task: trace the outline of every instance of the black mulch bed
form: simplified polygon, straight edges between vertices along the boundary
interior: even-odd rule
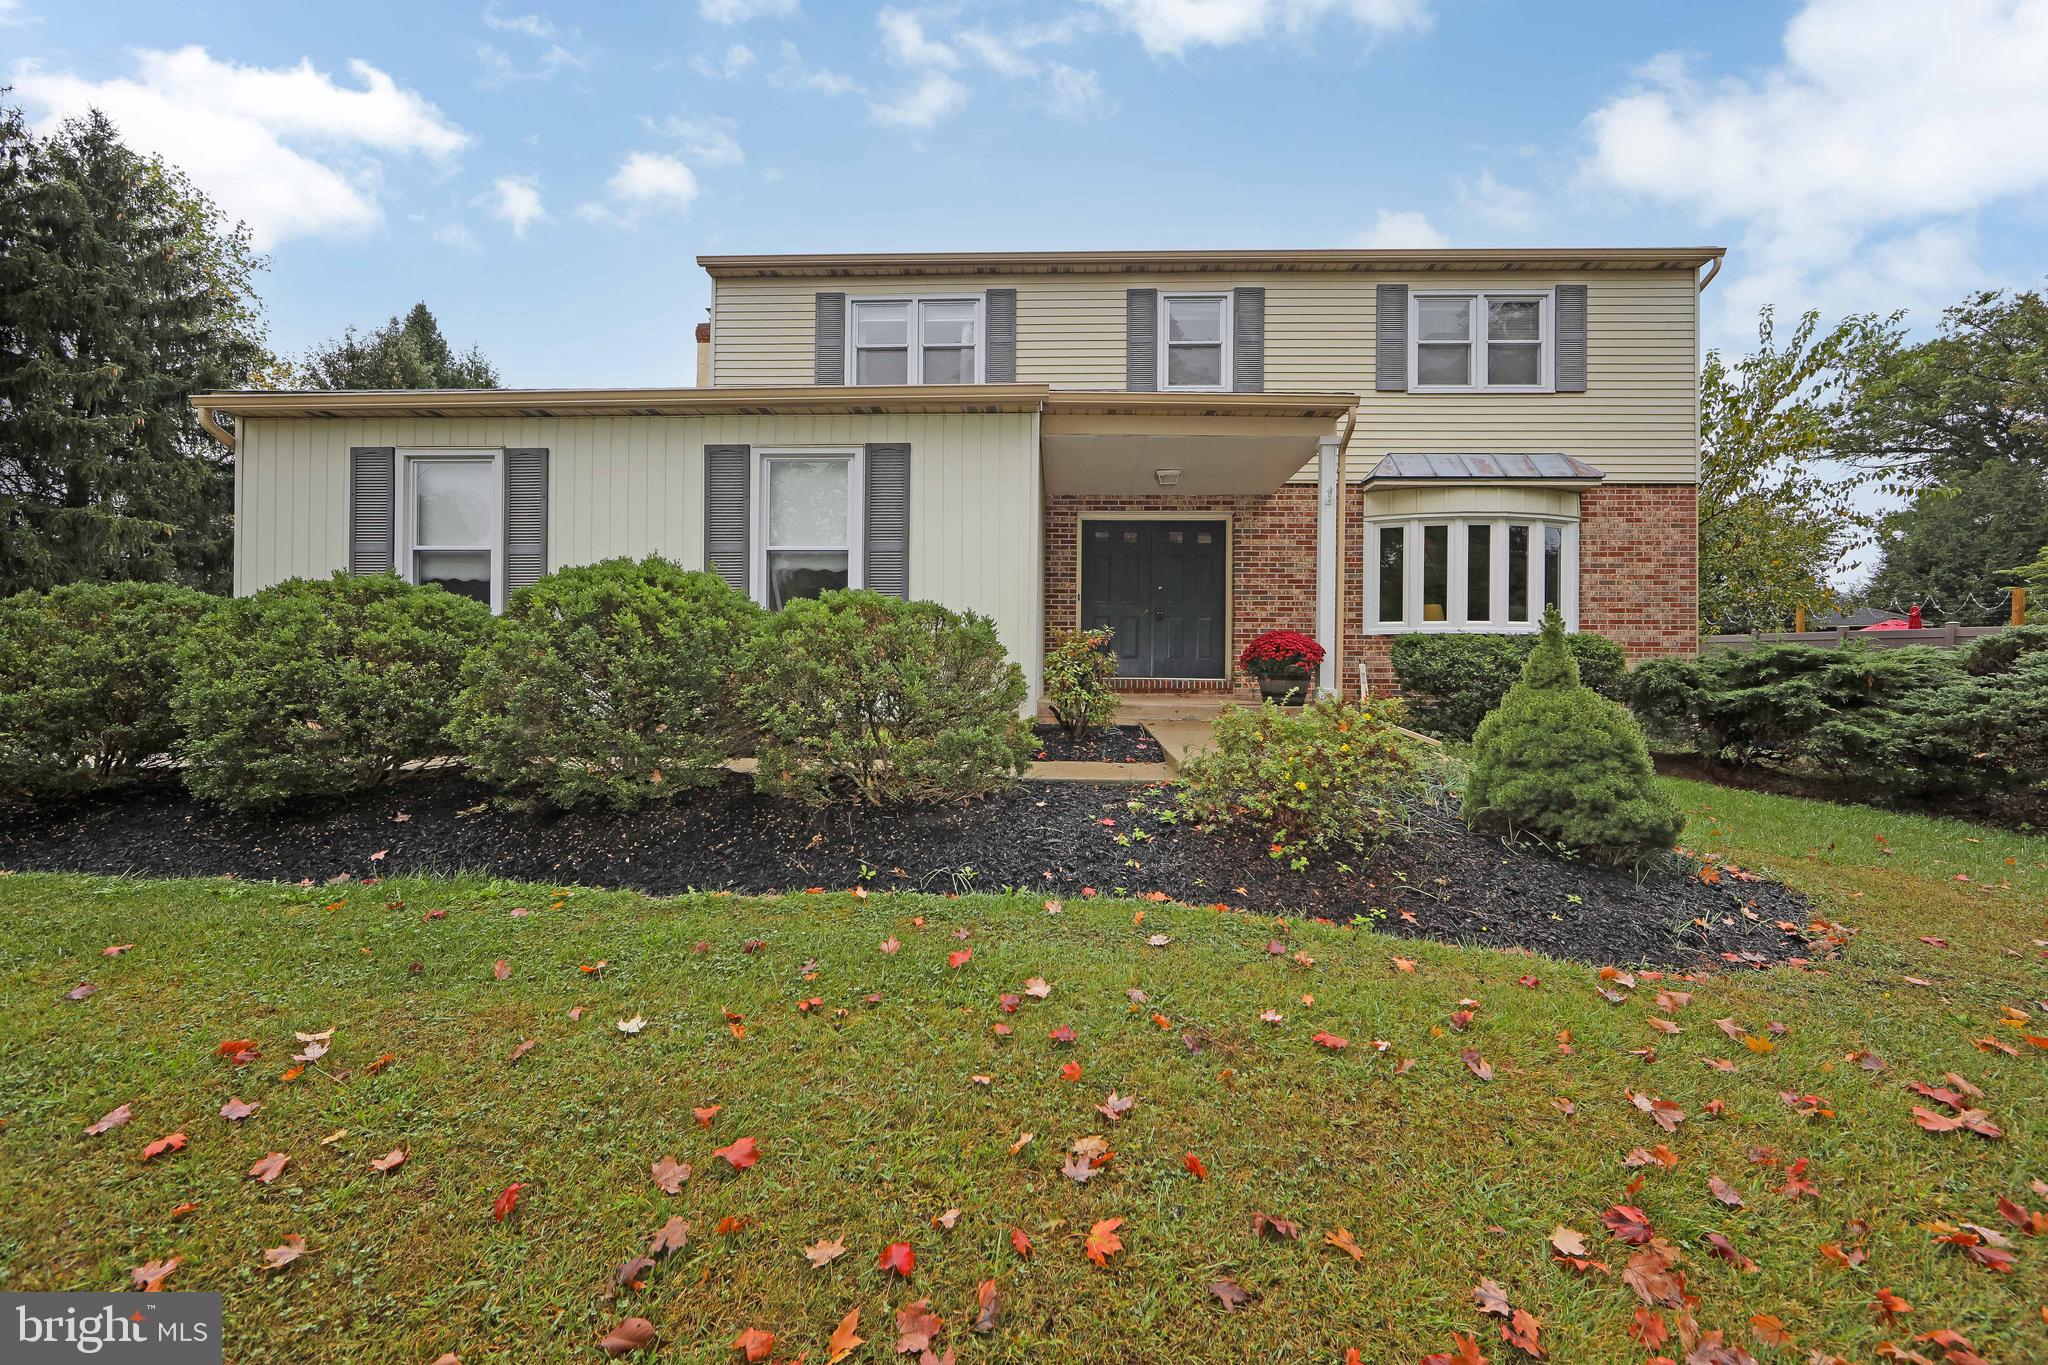
[[[1536,950],[1550,955],[1624,965],[1760,964],[1819,952],[1775,925],[1809,922],[1809,903],[1778,883],[1724,877],[1718,886],[1664,872],[1643,881],[1470,833],[1452,816],[1421,809],[1413,832],[1390,841],[1351,873],[1324,866],[1299,875],[1270,858],[1259,840],[1170,826],[1128,809],[1130,800],[1166,800],[1156,788],[1025,781],[996,797],[965,805],[879,812],[815,811],[756,795],[741,777],[630,817],[595,812],[536,817],[499,808],[468,778],[447,772],[420,775],[342,805],[266,816],[236,816],[196,803],[175,786],[34,809],[0,810],[0,868],[169,876],[232,875],[286,881],[471,871],[545,883],[634,888],[658,894],[710,889],[756,892],[857,885],[870,867],[875,889],[994,892],[1010,887],[1048,896],[1159,892],[1197,905],[1222,902],[1264,913],[1364,920],[1397,935]],[[1153,837],[1120,845],[1138,827]]]
[[[1075,743],[1059,725],[1040,724],[1035,727],[1039,750],[1035,757],[1042,761],[1073,761],[1159,763],[1165,759],[1158,743],[1142,725],[1116,725],[1093,728],[1080,743]]]

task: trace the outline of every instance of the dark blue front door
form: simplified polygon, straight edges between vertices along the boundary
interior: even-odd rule
[[[1089,520],[1082,523],[1081,596],[1083,626],[1111,628],[1123,676],[1175,678],[1220,678],[1225,676],[1225,588],[1227,523],[1214,520]]]

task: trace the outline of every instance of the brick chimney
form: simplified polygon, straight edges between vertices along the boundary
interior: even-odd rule
[[[712,382],[712,365],[711,328],[709,322],[698,322],[695,329],[696,353],[696,385],[700,387],[709,387]]]

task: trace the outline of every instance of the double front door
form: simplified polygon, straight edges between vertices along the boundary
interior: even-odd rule
[[[1226,676],[1226,522],[1219,520],[1088,520],[1082,521],[1081,612],[1084,627],[1111,627],[1122,676],[1196,679]]]

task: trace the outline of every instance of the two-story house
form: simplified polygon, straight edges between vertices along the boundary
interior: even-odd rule
[[[717,573],[767,606],[848,584],[985,613],[1038,690],[1045,638],[1061,626],[1112,625],[1127,687],[1226,692],[1243,642],[1266,628],[1292,627],[1326,644],[1321,686],[1348,694],[1389,683],[1388,640],[1405,631],[1530,631],[1553,603],[1571,626],[1611,636],[1634,658],[1693,651],[1696,639],[1699,293],[1720,267],[1720,248],[976,253],[700,257],[715,287],[694,388],[236,393],[195,396],[203,420],[237,448],[235,589],[242,594],[292,576],[394,571],[493,603],[555,566],[653,552]]]

